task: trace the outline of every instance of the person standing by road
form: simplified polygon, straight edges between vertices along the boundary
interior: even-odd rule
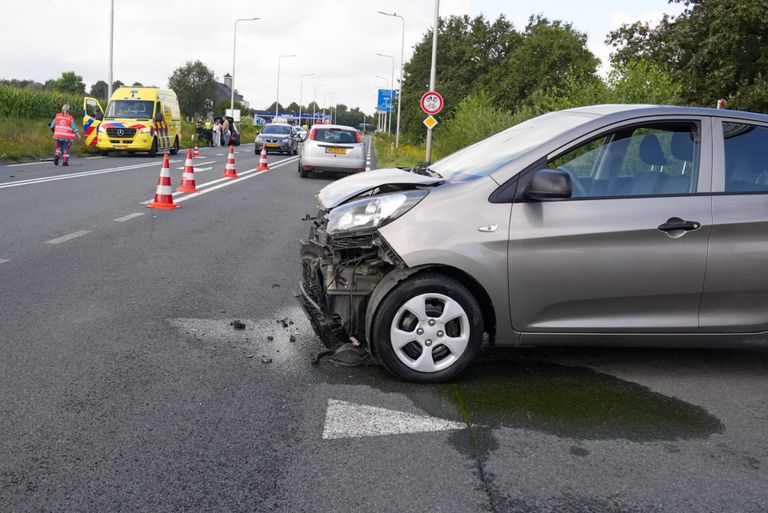
[[[226,117],[222,117],[222,125],[221,129],[223,141],[223,146],[228,146],[231,134],[230,129],[230,125],[228,120]]]
[[[218,118],[216,118],[213,124],[212,132],[213,146],[217,147],[221,146],[221,124]]]
[[[76,138],[81,139],[80,135],[73,118],[69,113],[69,104],[64,104],[61,112],[56,115],[50,126],[53,131],[53,136],[56,146],[56,151],[54,157],[54,165],[58,166],[59,158],[63,157],[63,166],[69,166],[68,162],[72,141]]]

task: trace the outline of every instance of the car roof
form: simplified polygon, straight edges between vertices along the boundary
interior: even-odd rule
[[[354,131],[358,130],[353,127],[344,125],[326,124],[317,124],[312,127],[323,128],[342,129]]]
[[[604,116],[617,115],[623,118],[628,114],[640,116],[681,115],[732,117],[763,122],[768,122],[768,115],[760,113],[702,107],[675,106],[665,105],[637,104],[603,104],[567,109],[573,112]]]

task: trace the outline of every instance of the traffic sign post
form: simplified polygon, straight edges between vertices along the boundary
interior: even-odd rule
[[[428,91],[421,97],[420,104],[422,110],[430,116],[439,113],[443,109],[444,103],[442,95],[435,91]]]
[[[438,122],[432,115],[428,115],[426,119],[423,120],[423,124],[430,130],[432,130],[438,123]]]

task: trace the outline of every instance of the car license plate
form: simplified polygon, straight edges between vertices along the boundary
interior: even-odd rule
[[[339,148],[329,147],[327,148],[326,149],[326,153],[337,154],[344,155],[347,153],[347,149],[343,148]]]
[[[276,148],[280,146],[277,144],[269,143],[265,145],[267,146],[265,147],[272,148]]]

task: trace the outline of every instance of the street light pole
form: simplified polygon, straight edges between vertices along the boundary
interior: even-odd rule
[[[233,50],[232,78],[231,83],[231,94],[230,113],[234,119],[234,102],[235,80],[236,49],[237,24],[242,21],[256,21],[261,18],[256,17],[254,18],[249,18],[237,19],[234,23]]]
[[[433,35],[430,77],[429,91],[434,91],[436,86],[436,63],[438,36],[439,10],[439,0],[435,0]],[[427,131],[425,160],[427,164],[431,163],[432,157],[432,128],[428,128]]]
[[[323,120],[324,120],[326,104],[327,104],[327,97],[329,94],[333,94],[333,91],[327,91],[324,93],[323,100],[323,105],[322,116]]]
[[[280,55],[278,58],[277,81],[277,90],[275,112],[275,119],[278,115],[279,103],[280,77],[280,63],[282,58],[286,58],[295,57],[292,53],[291,55]]]
[[[314,87],[313,102],[313,110],[312,121],[312,125],[314,125],[316,121],[316,109],[317,105],[316,101],[317,97],[317,92],[318,88],[325,87],[326,84],[316,84],[315,89]]]
[[[301,117],[302,113],[303,93],[303,83],[304,77],[310,76],[314,76],[316,74],[312,73],[308,73],[306,74],[302,74],[300,80],[300,91],[299,114],[299,126],[302,126],[302,122],[301,124],[302,119]]]
[[[114,28],[114,0],[111,0],[110,13],[110,34],[109,39],[108,80],[107,102],[109,102],[113,92],[113,50]]]
[[[405,25],[404,17],[395,13],[397,12],[389,13],[379,11],[379,14],[399,18],[402,22],[401,45],[400,75],[397,99],[398,106],[397,109],[396,135],[395,146],[396,150],[399,146],[400,127],[402,96],[404,65],[404,47]]]
[[[393,56],[379,53],[377,53],[378,56],[386,58],[391,59],[392,62],[391,67],[391,73],[389,90],[389,94],[390,102],[387,120],[388,122],[387,130],[390,135],[391,133],[391,114],[393,106],[393,99],[392,94],[394,87],[394,73],[395,59]]]

